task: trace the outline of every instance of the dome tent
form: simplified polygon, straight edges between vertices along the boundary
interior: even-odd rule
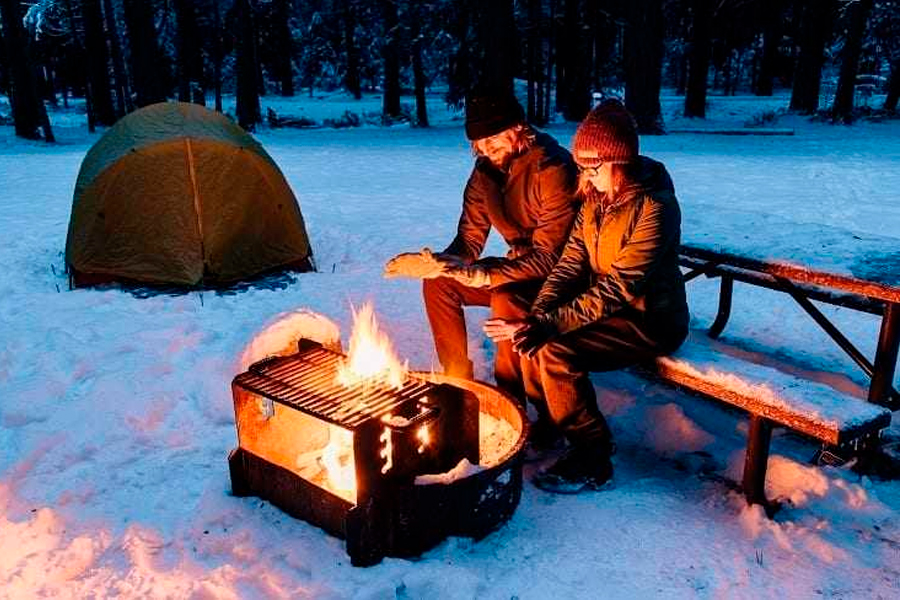
[[[66,260],[75,286],[112,281],[128,281],[152,284],[192,286],[231,283],[279,268],[311,269],[311,250],[299,205],[279,168],[258,142],[227,117],[198,105],[172,102],[150,105],[122,118],[95,143],[84,158],[76,183],[66,245]]]

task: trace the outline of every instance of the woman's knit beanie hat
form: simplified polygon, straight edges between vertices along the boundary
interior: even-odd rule
[[[628,163],[637,158],[639,153],[638,135],[635,120],[619,100],[607,99],[593,108],[578,127],[573,140],[573,152],[575,160],[578,164],[587,167],[596,166],[603,162]]]
[[[526,122],[523,108],[511,91],[490,91],[478,90],[466,97],[466,112],[465,129],[467,137],[470,141],[486,138],[497,134],[511,127]]]

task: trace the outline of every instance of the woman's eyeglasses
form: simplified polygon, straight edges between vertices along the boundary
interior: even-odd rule
[[[586,177],[590,178],[598,176],[603,165],[603,163],[598,164],[598,165],[590,167],[578,166],[580,174]]]

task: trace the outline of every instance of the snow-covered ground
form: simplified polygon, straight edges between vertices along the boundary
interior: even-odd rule
[[[338,322],[346,348],[351,306],[372,300],[399,353],[415,368],[429,369],[435,362],[417,283],[382,279],[381,266],[392,254],[425,246],[439,248],[451,239],[471,158],[458,115],[433,99],[431,129],[365,127],[355,129],[267,130],[257,134],[298,195],[320,271],[230,293],[137,296],[116,289],[67,291],[62,257],[75,177],[84,154],[100,134],[88,135],[77,111],[54,114],[59,145],[16,141],[9,126],[0,131],[0,597],[297,598],[464,598],[823,597],[900,598],[900,482],[862,478],[848,470],[808,465],[817,446],[794,435],[775,434],[768,492],[789,502],[772,522],[724,483],[739,478],[746,425],[741,416],[624,373],[596,376],[597,390],[618,440],[615,487],[604,492],[568,497],[548,495],[527,484],[518,510],[507,525],[480,542],[451,538],[415,561],[389,559],[368,570],[350,567],[342,542],[256,498],[232,498],[225,455],[236,443],[229,385],[254,337],[282,314],[306,308]],[[900,121],[835,127],[782,116],[774,126],[795,128],[796,136],[768,137],[680,134],[642,139],[643,151],[670,166],[687,224],[718,223],[716,231],[742,230],[748,243],[766,247],[770,220],[799,223],[797,247],[808,253],[831,227],[881,238],[889,255],[900,239]],[[738,284],[733,318],[722,337],[735,351],[863,397],[866,377],[787,297]],[[322,98],[263,99],[280,113],[322,119],[378,109],[377,98],[358,103],[330,95]],[[785,95],[772,98],[710,98],[710,124],[733,128],[788,103]],[[872,316],[824,308],[871,357],[879,325]],[[708,326],[715,312],[715,283],[699,279],[688,286],[695,328]],[[490,348],[478,326],[486,312],[472,310],[470,338],[479,377],[490,379]],[[670,128],[703,126],[678,118],[680,98],[665,97],[665,115]],[[575,125],[554,123],[548,130],[568,144]],[[828,257],[838,265],[866,257]]]

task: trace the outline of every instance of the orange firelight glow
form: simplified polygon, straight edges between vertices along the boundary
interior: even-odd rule
[[[417,450],[419,454],[423,453],[425,449],[429,444],[430,440],[430,434],[427,425],[422,425],[417,431],[416,436],[420,443],[420,444]]]
[[[356,487],[355,464],[353,454],[353,442],[352,433],[334,425],[329,425],[329,441],[323,451],[321,458],[322,465],[326,471],[329,488],[342,497],[355,499],[356,493]]]

